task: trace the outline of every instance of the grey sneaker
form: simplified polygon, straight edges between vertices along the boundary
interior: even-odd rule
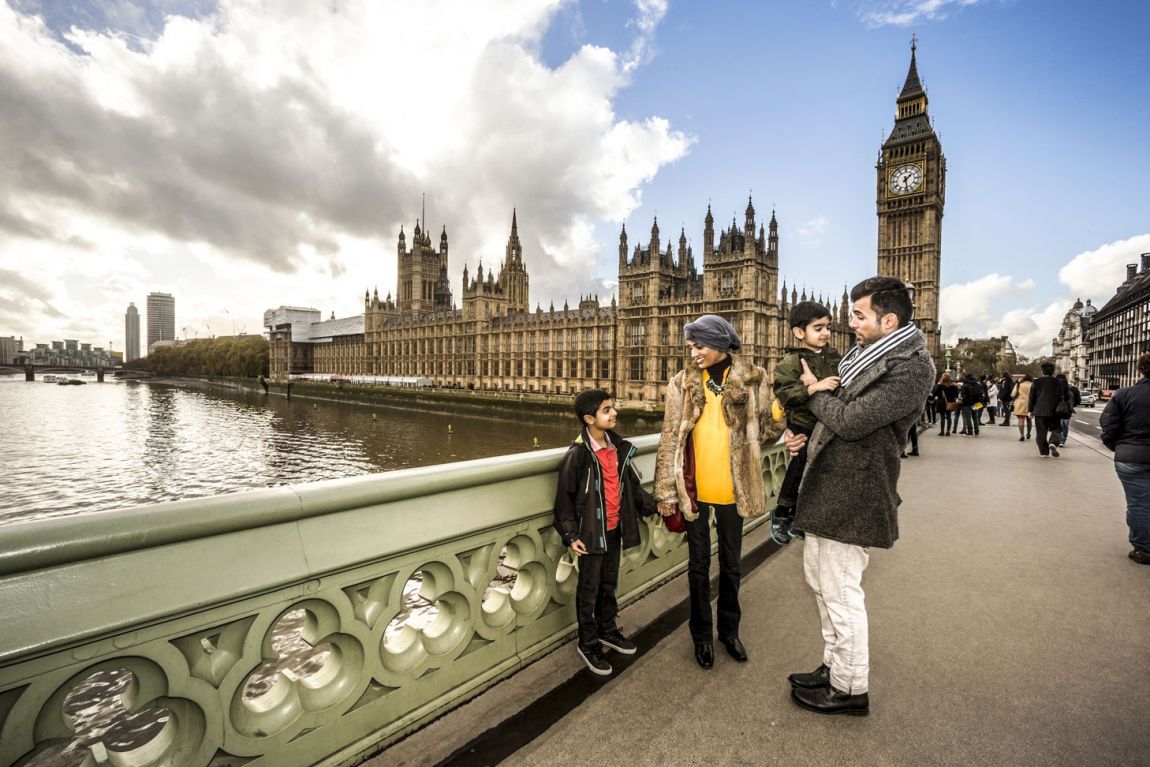
[[[617,629],[600,637],[600,644],[623,655],[634,655],[637,651],[637,647],[633,642],[626,638],[620,630]]]
[[[783,546],[788,545],[792,538],[791,529],[794,519],[793,513],[779,514],[779,507],[776,506],[771,512],[770,527],[769,533],[772,540],[778,545]]]
[[[580,657],[590,670],[594,673],[601,676],[610,676],[613,672],[613,668],[607,661],[599,649],[587,650],[578,646],[577,651]]]
[[[1050,455],[1054,457],[1059,457],[1059,453],[1058,446],[1054,444],[1049,444]]]

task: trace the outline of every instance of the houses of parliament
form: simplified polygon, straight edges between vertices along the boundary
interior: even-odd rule
[[[682,327],[702,314],[720,314],[733,323],[744,342],[741,352],[771,372],[791,342],[787,319],[791,305],[808,297],[779,284],[779,236],[775,212],[764,225],[749,198],[743,219],[717,231],[709,205],[704,221],[701,264],[681,229],[677,243],[664,239],[656,218],[644,242],[633,242],[624,225],[618,243],[618,296],[606,304],[593,297],[582,297],[576,306],[530,307],[529,274],[518,232],[517,212],[513,212],[500,270],[463,270],[461,306],[456,304],[449,280],[449,241],[444,227],[435,246],[425,220],[416,223],[409,243],[402,227],[397,240],[398,282],[395,296],[365,293],[363,315],[324,321],[317,310],[282,307],[264,313],[271,341],[270,373],[273,380],[286,381],[293,375],[370,380],[417,380],[441,387],[564,395],[590,387],[603,387],[630,404],[661,402],[668,380],[685,362]],[[878,273],[899,277],[914,287],[916,318],[936,358],[939,351],[938,300],[942,217],[945,188],[945,159],[927,113],[927,94],[920,83],[913,45],[910,66],[897,102],[895,126],[882,145],[877,163]],[[832,344],[844,352],[854,342],[848,326],[849,297],[844,293],[827,304],[834,319]],[[869,276],[870,270],[860,268],[858,278]]]

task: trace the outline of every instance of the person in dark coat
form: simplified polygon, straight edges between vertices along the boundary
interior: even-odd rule
[[[980,420],[976,412],[983,409],[986,397],[986,392],[973,374],[967,373],[961,387],[961,411],[963,422],[963,429],[960,433],[967,436],[978,436],[980,432]]]
[[[1034,380],[1029,394],[1029,409],[1037,430],[1036,442],[1041,456],[1059,457],[1058,443],[1061,429],[1059,407],[1062,402],[1069,408],[1069,389],[1065,381],[1054,377],[1055,365],[1051,362],[1045,362],[1041,364],[1042,375]]]
[[[1101,440],[1114,454],[1115,469],[1124,490],[1127,504],[1126,517],[1132,549],[1127,556],[1137,563],[1150,566],[1150,353],[1142,353],[1138,359],[1137,368],[1142,377],[1140,381],[1132,386],[1119,389],[1108,402],[1100,418]]]
[[[1012,413],[1012,406],[1014,391],[1016,384],[1008,371],[1003,376],[999,384],[999,400],[1001,404],[1001,410],[1003,417],[1000,426],[1010,426],[1009,420]]]
[[[819,422],[809,440],[807,469],[800,488],[795,527],[804,533],[804,575],[813,592],[822,623],[822,664],[814,672],[791,674],[792,698],[799,706],[820,713],[865,714],[869,709],[868,622],[861,579],[869,561],[869,548],[890,548],[898,537],[898,482],[901,466],[899,455],[934,380],[935,370],[922,332],[911,323],[912,302],[906,285],[893,277],[872,277],[853,287],[850,325],[858,342],[839,365],[840,388],[836,394],[820,391],[811,396],[808,406]],[[788,451],[797,452],[806,440],[787,434]],[[804,381],[809,385],[816,381],[812,373]]]
[[[642,488],[633,460],[637,449],[614,431],[617,415],[611,395],[602,389],[589,389],[576,396],[574,410],[584,428],[565,454],[560,467],[554,506],[554,526],[564,544],[579,561],[576,606],[578,626],[578,654],[591,671],[600,675],[609,675],[614,671],[601,650],[605,647],[625,655],[635,654],[636,646],[623,635],[616,622],[618,610],[616,592],[622,549],[640,545],[639,516],[656,514],[655,499]]]

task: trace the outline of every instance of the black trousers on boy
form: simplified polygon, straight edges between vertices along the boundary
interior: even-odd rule
[[[807,446],[805,442],[798,454],[792,456],[779,491],[778,496],[776,515],[788,518],[793,518],[798,494],[805,468],[807,457]],[[792,425],[791,430],[795,435],[804,435],[809,439],[814,430]],[[781,511],[788,508],[789,512]]]
[[[579,558],[579,564],[576,601],[579,647],[585,650],[598,650],[600,637],[617,630],[618,605],[616,596],[621,554],[621,536],[620,525],[606,533],[607,552],[602,554],[586,554]]]
[[[719,591],[717,615],[719,640],[738,638],[741,613],[738,596],[741,577],[741,546],[744,520],[739,515],[735,504],[710,504],[699,502],[699,517],[686,525],[689,557],[688,564],[688,580],[690,596],[690,615],[689,626],[693,641],[700,643],[713,641],[713,626],[710,602],[710,582],[711,544],[709,522],[711,515],[715,516],[719,563]]]

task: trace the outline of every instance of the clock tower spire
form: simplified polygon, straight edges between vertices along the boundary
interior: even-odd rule
[[[928,99],[917,70],[917,38],[912,38],[910,63],[905,82],[896,101],[896,115],[893,129],[882,145],[876,169],[876,200],[878,223],[878,274],[897,277],[914,286],[915,306],[915,321],[925,334],[928,348],[936,360],[940,354],[940,331],[938,316],[940,282],[941,226],[945,197],[946,160],[927,111]]]

